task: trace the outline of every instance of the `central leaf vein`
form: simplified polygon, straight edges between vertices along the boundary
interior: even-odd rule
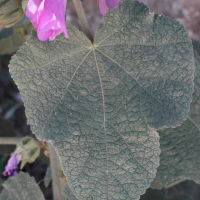
[[[62,56],[49,62],[44,65],[40,67],[30,68],[26,69],[22,69],[19,71],[24,71],[36,69],[41,69],[45,68],[51,64],[61,59],[63,59],[63,55],[64,56],[68,55],[66,56],[70,57],[79,53],[82,51],[86,51],[87,50],[88,52],[88,49],[82,49],[84,50],[80,50],[71,54],[65,54],[67,53],[62,54]]]
[[[108,171],[109,173],[108,164],[108,156],[107,145],[107,141],[106,128],[105,123],[106,119],[105,112],[105,103],[104,92],[102,84],[102,81],[100,73],[99,68],[96,57],[95,50],[93,47],[93,51],[96,64],[98,74],[100,83],[102,96],[103,106],[103,117],[104,115],[103,122],[104,129],[105,139],[106,152],[107,168],[107,173],[106,171],[107,175],[107,200],[108,198]]]

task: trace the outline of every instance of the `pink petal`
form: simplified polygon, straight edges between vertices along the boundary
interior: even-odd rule
[[[66,38],[68,38],[68,36],[65,19],[65,13],[67,0],[29,0],[26,11],[26,14],[32,22],[38,34],[38,38],[42,41],[44,41],[48,39],[53,40],[54,40],[56,36],[60,34],[62,32],[64,32]]]
[[[100,11],[102,15],[105,15],[108,9],[107,5],[105,4],[105,0],[99,0],[99,5]]]
[[[52,25],[53,27],[55,23],[54,22],[56,19],[53,12],[52,13],[51,9],[45,8],[41,14],[38,22],[38,26],[37,30],[40,31],[46,31],[52,28]]]
[[[37,22],[37,17],[39,13],[38,14],[38,9],[40,6],[42,2],[44,5],[44,1],[46,0],[29,0],[27,5],[25,13],[28,18],[32,21],[33,19],[35,25]],[[40,10],[41,12],[41,9]]]
[[[117,6],[120,0],[105,0],[105,4],[109,7],[108,8],[112,9]]]
[[[68,0],[56,0],[58,1],[53,0],[52,5],[53,11],[56,15],[57,22],[57,26],[63,31],[61,32],[64,32],[66,38],[68,38],[68,35],[66,25],[65,16],[65,12],[67,1]]]
[[[42,41],[45,41],[52,35],[53,31],[53,30],[49,30],[44,32],[40,31],[42,32],[37,32],[38,39]]]
[[[58,35],[63,31],[61,30],[54,30],[52,35],[49,37],[49,41],[53,41],[57,35]]]

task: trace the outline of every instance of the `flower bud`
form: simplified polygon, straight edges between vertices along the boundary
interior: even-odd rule
[[[40,147],[36,140],[35,140],[31,137],[27,137],[29,136],[25,137],[19,142],[15,151],[15,153],[21,156],[21,161],[22,159],[21,167],[19,168],[23,168],[23,167],[26,163],[27,162],[31,163],[35,161],[35,160],[40,154]]]
[[[23,18],[24,14],[21,3],[22,3],[22,0],[0,0],[0,25],[4,27],[10,27]]]

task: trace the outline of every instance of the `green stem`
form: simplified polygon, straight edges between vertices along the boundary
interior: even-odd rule
[[[62,196],[60,184],[59,175],[57,160],[57,154],[53,146],[49,143],[50,156],[51,172],[52,180],[53,190],[53,194],[54,200],[62,200]]]
[[[16,145],[22,138],[23,137],[0,137],[0,145]]]
[[[177,179],[172,182],[168,183],[165,187],[167,189],[176,185],[188,179],[183,178],[179,178]]]
[[[81,22],[82,27],[83,31],[85,34],[89,39],[93,44],[93,38],[91,34],[89,26],[85,15],[84,10],[82,6],[82,4],[80,0],[73,0],[73,2],[75,6],[76,11]]]

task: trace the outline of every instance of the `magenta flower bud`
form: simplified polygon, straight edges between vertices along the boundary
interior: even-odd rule
[[[112,9],[116,7],[118,4],[120,0],[99,0],[99,5],[100,11],[102,15],[105,15],[108,9]]]
[[[17,164],[18,165],[20,161],[20,157],[15,153],[12,153],[12,154],[9,160],[8,161],[7,166],[6,164],[5,171],[3,173],[4,176],[16,176],[17,174],[17,170],[16,172],[17,168]]]
[[[65,37],[68,38],[68,36],[65,19],[65,13],[67,0],[29,0],[26,9],[25,13],[26,15],[31,21],[33,25],[37,32],[38,39],[42,41],[46,41],[48,39],[51,41],[55,39],[56,36],[63,32],[64,32]]]

